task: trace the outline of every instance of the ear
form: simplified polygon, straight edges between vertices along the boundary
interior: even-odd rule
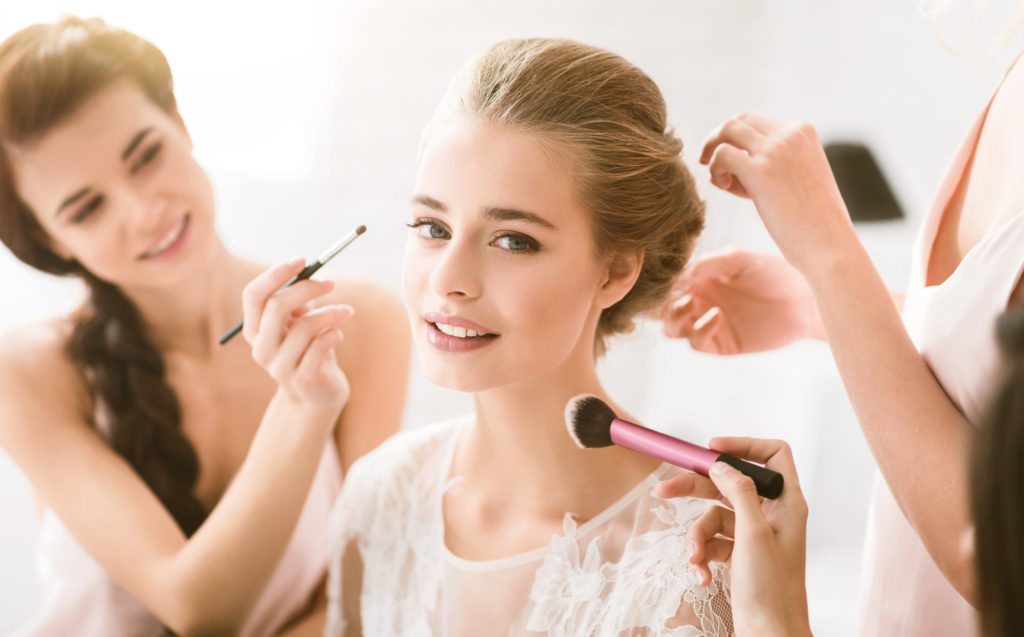
[[[596,301],[602,309],[612,306],[626,296],[635,283],[642,269],[644,257],[644,252],[641,248],[632,252],[618,253],[607,257],[605,261],[606,269],[604,280],[599,288]]]

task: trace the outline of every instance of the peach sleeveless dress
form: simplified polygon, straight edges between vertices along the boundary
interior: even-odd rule
[[[988,391],[996,382],[1001,361],[995,338],[995,319],[1004,311],[1024,268],[1024,210],[989,229],[980,241],[968,251],[952,274],[941,284],[926,286],[927,267],[940,222],[968,166],[990,106],[991,98],[965,139],[944,180],[915,244],[910,281],[904,303],[903,316],[908,333],[949,397],[971,423],[977,424],[986,404]],[[861,581],[858,635],[877,637],[926,637],[949,636],[966,637],[978,634],[977,612],[945,579],[901,511],[879,472],[876,476],[869,519]]]
[[[79,545],[54,512],[47,508],[40,519],[37,549],[37,563],[41,581],[43,607],[36,617],[14,633],[14,637],[65,637],[72,635],[83,637],[154,637],[168,634],[158,620],[140,603],[111,579],[97,562]],[[305,609],[326,573],[328,528],[330,511],[341,489],[342,477],[340,462],[335,444],[327,444],[293,534],[278,566],[240,634],[241,637],[256,637],[274,634]]]

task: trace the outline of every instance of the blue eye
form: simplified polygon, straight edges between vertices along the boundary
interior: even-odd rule
[[[420,219],[412,223],[406,225],[411,228],[416,230],[416,234],[422,238],[427,239],[447,239],[451,238],[450,233],[441,225],[434,221],[426,219]]]
[[[539,250],[540,246],[536,241],[529,237],[519,234],[505,234],[498,237],[494,243],[499,247],[514,252],[530,252]]]

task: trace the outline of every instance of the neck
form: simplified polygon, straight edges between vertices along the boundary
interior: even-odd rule
[[[202,268],[203,275],[190,277],[180,285],[155,287],[134,287],[122,290],[137,307],[151,339],[160,351],[180,353],[200,358],[208,358],[216,352],[218,347],[217,338],[241,317],[241,293],[244,286],[257,273],[255,266],[233,256],[221,246],[209,258]]]
[[[615,446],[599,449],[580,450],[569,436],[564,419],[565,406],[569,399],[581,393],[595,394],[619,413],[625,413],[608,398],[598,379],[589,342],[557,369],[539,377],[475,394],[476,422],[461,438],[453,464],[453,475],[464,476],[466,485],[487,500],[502,501],[502,507],[512,515],[528,514],[559,519],[568,511],[588,520],[634,486],[659,465],[658,461]]]

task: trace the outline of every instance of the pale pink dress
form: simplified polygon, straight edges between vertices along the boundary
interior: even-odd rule
[[[988,111],[987,106],[968,134],[950,168],[920,232],[914,250],[911,275],[903,310],[904,321],[910,336],[945,391],[971,424],[978,422],[1000,367],[1000,357],[995,338],[995,319],[1004,311],[1024,267],[1024,210],[993,228],[967,253],[947,281],[931,286],[925,286],[927,265],[942,217],[969,163]],[[921,541],[900,510],[880,473],[876,475],[861,580],[859,635],[875,637],[904,637],[969,636],[978,634],[977,615],[972,606],[959,595],[931,559]]]
[[[47,508],[40,519],[37,558],[44,604],[36,617],[14,633],[15,637],[146,637],[166,634],[160,622],[141,604],[111,579],[102,568],[76,541],[53,511]],[[327,444],[298,522],[281,561],[240,634],[244,637],[271,636],[307,607],[326,572],[328,527],[331,508],[341,489],[341,469],[335,445]]]

